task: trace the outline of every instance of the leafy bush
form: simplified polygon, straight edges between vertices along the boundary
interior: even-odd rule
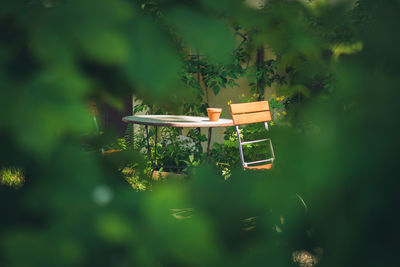
[[[13,168],[2,168],[0,171],[0,183],[7,186],[17,188],[21,187],[25,182],[25,177],[23,172],[21,169],[12,167]]]

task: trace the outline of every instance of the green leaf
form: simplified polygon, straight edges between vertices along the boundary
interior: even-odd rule
[[[219,93],[220,89],[220,87],[219,86],[216,86],[212,87],[214,94],[217,95]]]
[[[177,32],[190,47],[199,49],[201,54],[202,53],[208,56],[211,60],[219,62],[228,62],[234,49],[234,41],[233,36],[227,26],[220,20],[206,16],[198,11],[183,7],[176,7],[169,10],[165,13],[167,19],[173,26]]]
[[[142,17],[135,21],[135,26],[132,32],[132,40],[134,53],[131,54],[125,69],[128,76],[133,83],[136,84],[141,92],[154,98],[161,98],[172,93],[172,89],[178,90],[176,85],[179,81],[178,73],[180,69],[180,63],[177,55],[167,37],[148,17]]]

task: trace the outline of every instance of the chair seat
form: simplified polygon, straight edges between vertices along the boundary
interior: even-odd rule
[[[272,168],[272,163],[263,165],[255,166],[250,166],[244,167],[245,169],[249,169],[264,170],[268,170]]]

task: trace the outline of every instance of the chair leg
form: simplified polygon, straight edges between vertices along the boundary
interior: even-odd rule
[[[272,153],[272,157],[274,161],[275,158],[274,150],[273,148],[271,139],[269,138],[270,145],[270,149]],[[268,122],[263,123],[265,124],[265,127],[267,131],[269,131]]]
[[[275,156],[273,147],[271,139],[269,139],[270,147],[270,149],[272,154],[273,162],[275,160]]]
[[[237,136],[238,136],[239,150],[242,164],[243,168],[247,167],[245,165],[243,152],[241,140],[239,129],[239,126],[236,126]]]

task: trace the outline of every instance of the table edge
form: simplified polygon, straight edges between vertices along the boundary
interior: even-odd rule
[[[225,127],[229,127],[234,126],[233,122],[231,123],[227,123],[211,125],[206,125],[186,124],[182,124],[176,123],[172,124],[168,123],[164,123],[160,122],[161,123],[146,122],[132,121],[125,118],[130,117],[133,115],[129,115],[131,116],[126,116],[122,118],[122,121],[126,123],[138,124],[143,125],[162,126],[166,127],[170,127],[189,128],[208,128]]]

